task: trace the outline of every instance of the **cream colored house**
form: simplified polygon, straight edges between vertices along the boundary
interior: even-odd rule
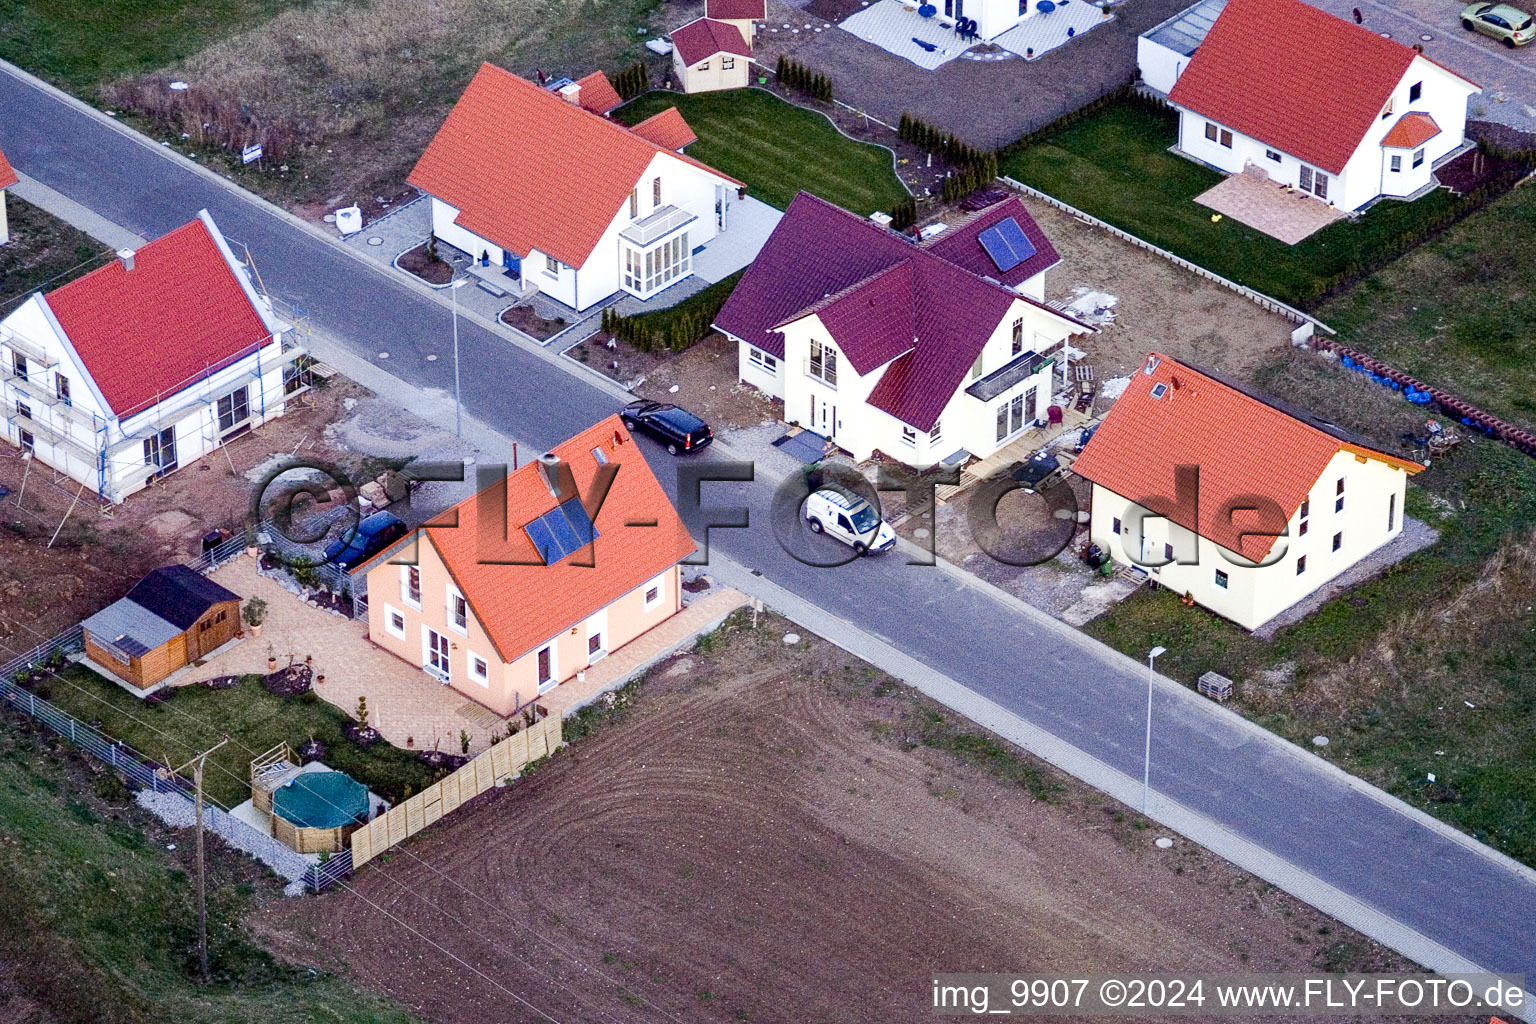
[[[370,640],[423,671],[423,685],[445,684],[502,716],[512,715],[682,609],[679,564],[696,546],[619,418],[613,415],[430,522],[359,569],[367,578]]]
[[[732,24],[707,18],[699,18],[672,32],[673,56],[673,72],[683,93],[697,93],[747,87],[749,79],[751,60],[751,48],[741,31]]]
[[[1144,567],[1158,583],[1249,629],[1257,628],[1318,589],[1403,532],[1406,478],[1424,468],[1345,430],[1212,374],[1153,353],[1134,376],[1072,469],[1092,484],[1091,539],[1119,563]]]
[[[980,232],[962,237],[946,258],[936,247],[923,247],[808,194],[800,192],[714,323],[739,345],[739,379],[783,401],[783,419],[818,433],[862,462],[877,451],[916,468],[986,456],[1027,434],[1047,418],[1054,392],[1052,372],[1069,337],[1094,330],[1031,296],[1056,253],[996,247],[991,231],[1009,222],[1008,239],[1027,239],[1024,208],[1001,203]],[[991,277],[967,268],[972,243],[983,261],[982,236],[998,255]]]

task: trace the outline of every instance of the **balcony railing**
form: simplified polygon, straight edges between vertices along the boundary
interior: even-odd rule
[[[837,386],[837,371],[835,366],[830,366],[807,357],[803,364],[806,375],[821,382],[827,387],[835,390]]]
[[[647,246],[694,221],[698,218],[688,210],[669,205],[661,208],[646,217],[634,222],[620,232],[621,237],[637,246]]]

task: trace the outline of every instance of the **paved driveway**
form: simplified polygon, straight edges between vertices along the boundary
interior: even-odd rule
[[[1473,119],[1494,121],[1528,131],[1536,131],[1536,45],[1511,51],[1496,41],[1461,28],[1458,17],[1465,4],[1459,0],[1307,0],[1314,6],[1348,20],[1356,6],[1362,13],[1364,26],[1408,45],[1422,44],[1426,55],[1483,86],[1484,93],[1471,100],[1470,108]],[[1516,0],[1514,4],[1530,11],[1532,3]]]

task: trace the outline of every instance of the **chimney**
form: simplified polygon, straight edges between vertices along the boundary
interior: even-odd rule
[[[572,82],[562,87],[559,91],[561,96],[568,102],[574,105],[579,105],[579,96],[581,89],[580,83]]]
[[[116,254],[122,263],[124,270],[130,272],[134,269],[135,263],[135,250],[124,248],[118,250]]]
[[[570,470],[554,452],[546,452],[538,457],[539,469],[552,496],[560,503],[575,495],[575,482]]]

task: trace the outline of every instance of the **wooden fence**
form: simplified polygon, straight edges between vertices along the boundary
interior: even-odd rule
[[[351,835],[351,862],[354,869],[420,831],[505,779],[517,774],[530,762],[553,753],[562,743],[562,716],[550,715],[504,740],[479,755],[448,777],[407,799]]]
[[[1336,333],[1332,328],[1303,311],[1239,283],[1226,278],[1074,207],[1046,193],[1003,174],[998,180],[1010,187],[1056,207],[1083,222],[1103,230],[1125,241],[1154,253],[1187,270],[1240,294],[1262,308],[1282,316],[1296,324],[1313,324],[1314,328],[1332,335]]]

